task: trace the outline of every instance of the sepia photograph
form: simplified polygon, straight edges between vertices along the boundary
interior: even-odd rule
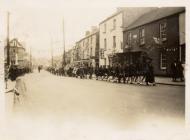
[[[143,5],[143,3],[130,5],[129,2],[119,4],[105,0],[94,2],[90,2],[86,0],[81,0],[77,2],[65,0],[46,1],[42,0],[25,2],[24,0],[6,1],[0,9],[0,43],[1,83],[0,102],[1,109],[0,114],[0,140],[103,140],[107,139],[114,140],[188,140],[190,136],[187,126],[188,122],[187,99],[187,62],[186,36],[187,26],[186,13],[189,7],[184,4],[155,4]]]

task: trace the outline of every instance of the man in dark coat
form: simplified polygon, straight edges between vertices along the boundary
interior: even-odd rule
[[[179,60],[177,63],[177,74],[180,79],[181,82],[185,81],[184,80],[184,76],[183,71],[184,69],[181,62]]]
[[[148,60],[147,64],[146,65],[146,77],[145,82],[146,80],[146,85],[149,85],[149,83],[153,84],[154,87],[155,85],[155,79],[154,72],[154,68],[152,64],[152,60]]]
[[[176,82],[178,75],[177,61],[175,60],[171,65],[171,73],[172,79],[175,83]]]

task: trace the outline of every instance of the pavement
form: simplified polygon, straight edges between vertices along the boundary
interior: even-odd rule
[[[176,86],[185,86],[185,82],[181,82],[179,81],[173,82],[171,78],[167,77],[155,77],[155,80],[157,84],[169,85]]]

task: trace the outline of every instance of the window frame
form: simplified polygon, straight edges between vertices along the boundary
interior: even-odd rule
[[[113,19],[113,30],[117,29],[116,28],[116,19]]]
[[[127,44],[129,48],[132,47],[132,34],[133,33],[129,32],[127,34]]]
[[[115,50],[116,46],[116,36],[113,36],[113,47]]]
[[[139,28],[139,42],[140,46],[145,45],[145,28],[141,28],[140,30]]]
[[[163,42],[167,40],[167,22],[165,21],[166,22],[162,22],[159,24],[159,28],[160,38],[162,42]],[[166,37],[163,37],[164,36]]]
[[[166,70],[167,66],[167,59],[166,55],[167,57],[166,52],[161,52],[160,55],[160,69],[162,70]],[[165,55],[165,58],[163,60],[163,56]],[[165,64],[162,62],[165,61]],[[163,64],[164,64],[164,65],[163,66]]]
[[[107,40],[108,39],[104,38],[104,50],[107,50]]]
[[[103,26],[104,26],[103,34],[104,33],[106,33],[107,28],[107,24],[105,22]]]

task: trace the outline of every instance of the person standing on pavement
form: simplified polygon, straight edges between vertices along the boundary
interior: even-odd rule
[[[122,67],[121,65],[121,69],[123,82],[125,85],[126,80],[125,69],[126,65],[125,63]]]
[[[118,83],[120,82],[119,79],[120,81],[119,76],[119,64],[116,64],[115,71],[115,78],[116,76],[115,82],[119,82]]]
[[[118,83],[121,83],[121,79],[123,78],[123,68],[119,63],[118,68]]]
[[[177,69],[178,73],[177,71],[178,74],[177,74],[180,79],[181,83],[182,82],[184,81],[184,77],[183,72],[184,69],[182,65],[181,61],[178,61],[177,65]]]
[[[125,66],[125,71],[124,69],[125,73],[125,80],[128,84],[129,80],[129,65],[128,62]]]
[[[89,68],[89,79],[92,79],[93,72],[93,68],[92,63]]]
[[[176,82],[178,73],[177,62],[175,59],[174,62],[171,63],[171,71],[172,81],[175,82]]]
[[[149,85],[150,82],[154,87],[155,85],[155,79],[154,72],[154,68],[152,64],[152,59],[148,59],[150,60],[147,60],[146,69],[146,78],[145,79],[146,85]]]
[[[20,104],[22,101],[26,96],[26,92],[27,90],[24,78],[23,75],[24,77],[24,73],[20,74],[22,75],[18,75],[20,76],[16,78],[16,82],[15,87],[14,89],[16,94],[15,93],[15,98],[17,98],[13,101],[16,101],[17,100]]]
[[[99,74],[99,68],[100,67],[96,66],[95,71],[96,80],[98,80]]]
[[[140,84],[140,80],[141,68],[139,60],[137,60],[135,64],[135,75],[134,79],[135,77],[134,81],[138,84]]]
[[[129,78],[130,84],[133,84],[134,77],[134,73],[135,69],[134,68],[134,64],[132,63],[130,63],[129,68]]]
[[[10,75],[14,75],[14,77],[10,80],[15,81],[16,81],[14,88],[15,89],[12,89],[6,92],[6,93],[13,92],[14,94],[14,104],[17,103],[19,103],[20,104],[22,100],[26,97],[26,92],[27,90],[24,78],[24,74],[25,74],[24,72],[20,73],[19,73],[15,71],[11,71],[13,70],[9,71]],[[18,67],[14,67],[14,70],[20,71],[19,70],[19,68]]]

